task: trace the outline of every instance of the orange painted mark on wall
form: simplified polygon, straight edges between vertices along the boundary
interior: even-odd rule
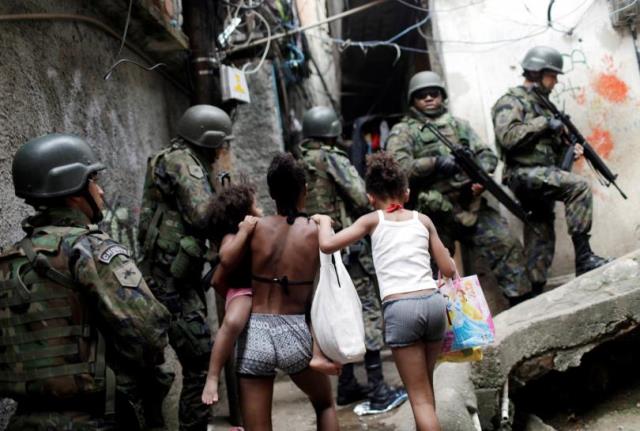
[[[587,137],[587,140],[602,158],[608,158],[613,149],[613,143],[610,132],[601,128],[597,127],[592,130],[591,135]]]
[[[610,73],[600,73],[593,82],[593,87],[598,94],[607,100],[614,103],[623,103],[627,98],[629,89],[628,85],[614,74]]]

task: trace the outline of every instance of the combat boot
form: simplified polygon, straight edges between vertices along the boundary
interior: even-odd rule
[[[368,394],[368,393],[365,387],[359,383],[355,377],[353,370],[353,364],[345,364],[342,369],[341,373],[338,380],[337,398],[336,401],[340,406],[349,404],[366,399]]]
[[[572,239],[575,251],[575,269],[576,277],[604,265],[612,261],[610,258],[604,258],[594,254],[590,247],[589,240],[590,236],[585,233],[577,234],[572,235]]]
[[[508,296],[506,297],[509,303],[509,306],[512,307],[525,301],[532,298],[533,294],[531,292],[517,296]]]
[[[369,394],[368,392],[369,408],[369,413],[382,413],[397,407],[407,400],[407,392],[401,388],[393,388],[385,383],[382,370],[382,363],[379,351],[367,351],[365,358],[365,366],[367,374]]]

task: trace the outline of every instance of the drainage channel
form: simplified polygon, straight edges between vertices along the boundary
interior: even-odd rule
[[[551,371],[519,388],[511,388],[511,400],[515,409],[515,416],[512,427],[512,431],[550,429],[540,425],[532,428],[534,422],[540,423],[530,415],[536,416],[549,426],[559,431],[575,431],[579,430],[600,431],[640,431],[640,328],[636,328],[628,333],[610,341],[604,342],[583,356],[579,366],[571,368],[563,372]]]

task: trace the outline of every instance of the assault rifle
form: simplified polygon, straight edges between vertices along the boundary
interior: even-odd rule
[[[556,119],[560,120],[564,125],[566,129],[564,133],[568,146],[563,158],[560,168],[566,171],[571,171],[574,160],[574,151],[576,144],[580,144],[584,149],[584,156],[594,171],[605,180],[604,185],[607,186],[613,185],[619,192],[624,199],[627,199],[627,195],[622,191],[615,181],[618,175],[613,173],[591,145],[587,141],[566,114],[562,112],[535,86],[533,90],[537,96],[543,107],[550,111]]]
[[[537,232],[536,228],[532,224],[530,220],[530,212],[526,211],[517,200],[513,198],[504,191],[500,185],[496,183],[490,175],[476,162],[473,154],[469,148],[462,145],[453,143],[439,131],[437,127],[429,123],[427,123],[422,126],[421,130],[427,129],[435,135],[451,152],[455,159],[456,163],[473,182],[480,184],[489,192],[514,215]]]

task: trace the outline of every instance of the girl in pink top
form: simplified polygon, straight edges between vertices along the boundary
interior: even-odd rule
[[[218,383],[221,370],[233,350],[236,340],[246,325],[250,315],[252,306],[251,263],[247,250],[255,227],[263,212],[256,203],[255,194],[255,186],[244,182],[227,186],[219,195],[213,217],[212,224],[215,230],[214,242],[219,244],[220,262],[213,276],[212,284],[215,290],[226,299],[225,306],[225,317],[217,333],[215,342],[212,349],[206,383],[202,395],[202,402],[208,405],[218,402]]]
[[[435,226],[426,215],[402,208],[409,196],[407,179],[397,162],[388,153],[377,153],[368,157],[365,182],[370,202],[376,210],[359,218],[354,224],[332,235],[330,217],[316,214],[311,218],[319,224],[319,243],[322,253],[332,253],[349,245],[370,234],[372,238],[372,250],[382,298],[385,329],[385,340],[392,350],[393,357],[408,394],[418,431],[440,431],[440,426],[435,411],[435,402],[433,388],[433,373],[437,358],[441,350],[446,322],[446,302],[437,289],[430,269],[430,256],[434,259],[441,273],[448,278],[456,273],[455,264],[439,238]]]

